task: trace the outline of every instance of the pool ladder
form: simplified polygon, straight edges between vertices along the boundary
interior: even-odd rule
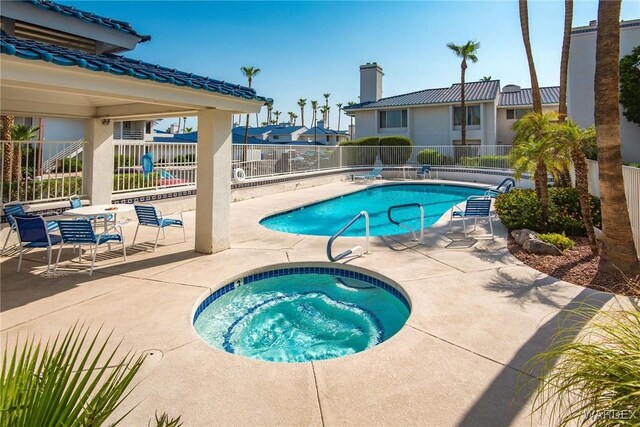
[[[390,222],[403,228],[411,232],[413,236],[413,241],[418,241],[415,230],[408,226],[404,225],[399,221],[392,219],[392,210],[397,209],[412,207],[418,207],[420,211],[420,235],[419,244],[424,244],[424,209],[422,205],[418,203],[409,203],[407,204],[396,205],[389,207],[387,212],[387,216]]]
[[[358,253],[358,256],[362,256],[367,253],[370,253],[369,248],[369,244],[370,236],[369,231],[370,225],[369,216],[366,211],[361,211],[329,239],[326,250],[328,259],[333,262],[338,261],[352,254]],[[365,221],[365,232],[366,240],[364,249],[360,246],[356,246],[341,253],[334,257],[332,254],[332,243],[357,221],[362,217],[364,217]]]

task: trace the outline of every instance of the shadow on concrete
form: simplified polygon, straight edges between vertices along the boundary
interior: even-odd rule
[[[92,277],[85,273],[91,264],[86,253],[83,263],[77,263],[77,251],[74,255],[71,249],[63,251],[64,259],[68,261],[75,257],[76,262],[61,264],[59,269],[62,273],[55,275],[46,273],[46,251],[34,251],[29,259],[24,258],[21,272],[16,272],[18,259],[14,257],[5,259],[0,266],[0,277],[2,284],[0,291],[0,311],[5,311],[25,305],[69,290],[90,282],[101,279],[111,275],[122,275],[146,269],[195,259],[206,255],[196,253],[191,250],[136,259],[129,258],[126,262],[122,260],[122,252],[115,246],[113,253],[99,253],[96,261],[114,259],[114,264],[97,265]],[[133,248],[127,248],[128,257],[144,251],[144,245],[137,245]],[[57,249],[53,257],[53,263],[57,254]]]
[[[548,348],[558,333],[563,334],[563,339],[575,339],[578,332],[591,319],[583,314],[579,316],[576,312],[587,305],[600,309],[612,298],[612,294],[600,293],[591,289],[585,288],[556,314],[539,327],[535,333],[513,356],[465,414],[463,420],[457,425],[467,427],[485,425],[501,426],[511,425],[525,407],[532,394],[536,389],[543,373],[538,365],[531,367],[526,364],[532,357]],[[547,287],[552,278],[546,277],[535,281],[530,286],[523,285],[526,289],[522,292],[506,289],[512,299],[529,299],[532,292],[536,294],[535,298],[542,301],[538,291]],[[513,398],[509,407],[506,411],[497,411],[500,402],[504,397],[505,391],[512,391]],[[487,287],[493,290],[504,291],[504,277]],[[558,303],[551,303],[553,307]]]

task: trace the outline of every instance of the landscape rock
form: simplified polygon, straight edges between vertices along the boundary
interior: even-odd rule
[[[548,243],[542,241],[536,238],[531,238],[533,239],[526,240],[522,246],[524,250],[531,253],[547,255],[553,255],[558,256],[563,254],[555,245]]]
[[[517,244],[522,246],[527,240],[532,239],[538,239],[537,234],[537,233],[531,230],[527,229],[522,229],[520,230],[515,230],[511,233],[515,240]]]
[[[596,240],[602,241],[603,239],[603,234],[602,230],[596,227],[594,227],[594,232]]]

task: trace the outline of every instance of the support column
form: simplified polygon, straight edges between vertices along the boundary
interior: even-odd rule
[[[232,127],[232,113],[213,109],[198,111],[198,120],[197,160],[198,164],[197,179],[195,252],[209,254],[219,252],[229,248],[231,188]]]
[[[113,171],[114,167],[113,152],[113,122],[103,124],[103,119],[92,119],[85,119],[85,138],[91,142],[86,144],[83,151],[83,169],[84,189],[92,204],[110,204],[113,187]]]

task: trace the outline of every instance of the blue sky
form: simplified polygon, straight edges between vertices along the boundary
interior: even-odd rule
[[[375,61],[384,68],[383,97],[434,87],[447,87],[459,80],[459,60],[445,47],[448,42],[459,44],[472,40],[480,41],[479,62],[468,67],[467,80],[472,81],[488,75],[501,80],[502,85],[513,83],[529,88],[530,82],[520,29],[517,1],[331,2],[296,1],[292,2],[143,1],[97,2],[69,2],[79,8],[132,23],[139,33],[151,34],[152,40],[141,45],[127,56],[237,83],[247,84],[240,71],[240,66],[256,66],[262,70],[253,82],[258,94],[275,99],[274,110],[282,111],[281,120],[288,118],[287,111],[293,111],[300,115],[297,100],[302,97],[324,103],[323,93],[330,93],[331,126],[337,128],[337,102],[359,101],[359,65]],[[530,33],[540,86],[557,85],[565,3],[561,1],[529,1]],[[597,16],[597,1],[574,1],[574,26],[586,25]],[[623,0],[621,20],[640,19],[640,1]],[[311,115],[309,105],[304,115],[308,126]],[[345,128],[349,119],[342,115],[341,128]],[[164,120],[158,128],[164,129],[172,121]],[[196,125],[193,118],[188,120],[188,126]],[[265,108],[259,120],[266,118]]]

